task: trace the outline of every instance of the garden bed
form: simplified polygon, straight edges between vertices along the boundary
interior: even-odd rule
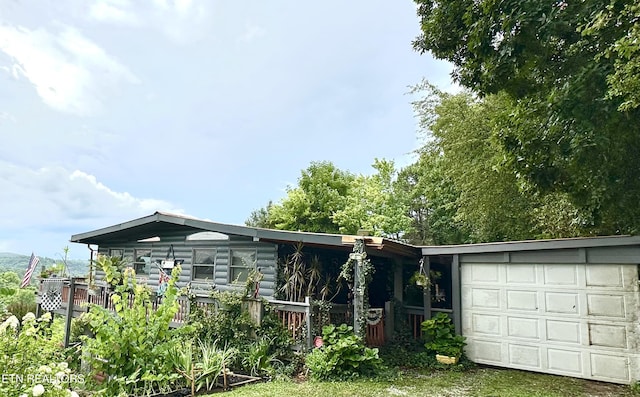
[[[196,395],[205,395],[222,392],[244,385],[262,380],[262,378],[241,374],[235,374],[231,375],[227,375],[227,388],[224,384],[219,382],[216,384],[217,388],[212,390],[205,390],[203,389],[197,392]],[[155,394],[148,397],[181,397],[190,396],[191,392],[189,388],[184,388],[166,393]]]

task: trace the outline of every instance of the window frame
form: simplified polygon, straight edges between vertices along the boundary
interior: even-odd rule
[[[218,249],[209,247],[192,247],[191,268],[191,280],[195,282],[205,282],[209,281],[214,282],[215,280],[215,275],[217,260]],[[212,251],[213,263],[209,264],[203,263],[196,263],[196,255],[197,251]],[[196,277],[196,268],[203,268],[208,267],[212,268],[212,278],[200,278]]]
[[[257,248],[237,248],[235,249],[230,249],[229,255],[228,272],[228,282],[231,283],[235,282],[237,278],[234,278],[234,269],[248,269],[247,273],[245,277],[241,277],[237,279],[238,283],[243,283],[247,280],[249,273],[257,268]],[[237,266],[233,264],[234,254],[240,252],[249,252],[253,255],[254,259],[253,263],[251,265]]]
[[[120,255],[118,256],[120,259],[124,259],[125,257],[125,249],[123,248],[109,248],[108,251],[108,255],[109,257],[113,257],[114,256],[113,253],[115,251],[120,251]]]
[[[152,247],[144,248],[133,248],[133,255],[132,266],[136,274],[136,277],[149,277],[151,272],[152,254],[153,256]],[[145,262],[137,261],[139,255],[137,253],[141,251],[148,251],[149,255],[148,254],[149,261]],[[146,270],[144,273],[138,272],[138,265],[143,264]]]

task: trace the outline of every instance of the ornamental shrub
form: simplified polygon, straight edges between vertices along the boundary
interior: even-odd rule
[[[353,327],[343,324],[339,326],[331,325],[323,327],[323,346],[312,351],[306,358],[306,365],[310,372],[311,378],[317,380],[347,380],[360,377],[377,376],[383,369],[382,361],[378,355],[378,349],[365,347],[362,338],[353,333]]]

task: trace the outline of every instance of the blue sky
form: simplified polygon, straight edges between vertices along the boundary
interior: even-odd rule
[[[0,3],[0,239],[0,251],[58,257],[67,244],[72,258],[88,258],[86,246],[68,243],[69,236],[165,210],[225,223],[242,224],[252,211],[281,198],[311,161],[327,160],[351,172],[369,174],[374,158],[394,159],[400,167],[412,161],[410,153],[419,143],[407,88],[424,78],[444,89],[452,89],[449,65],[413,51],[410,43],[420,30],[413,1],[363,0],[311,2],[296,1],[62,0],[49,2],[8,0]]]

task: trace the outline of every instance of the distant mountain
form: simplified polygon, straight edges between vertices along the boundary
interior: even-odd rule
[[[22,277],[29,263],[30,255],[24,255],[4,252],[0,252],[0,272],[9,271],[13,271],[17,273]],[[89,260],[84,260],[71,259],[67,261],[68,273],[72,276],[82,276],[88,274],[89,264]],[[62,259],[54,259],[46,257],[39,257],[40,261],[34,273],[34,277],[39,274],[43,267],[49,267],[58,263],[62,263]]]

